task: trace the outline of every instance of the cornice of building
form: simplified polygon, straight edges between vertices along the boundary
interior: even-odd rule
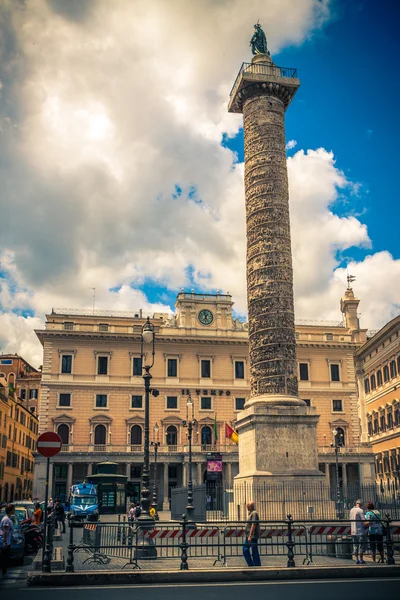
[[[100,340],[104,342],[107,340],[132,342],[133,341],[140,343],[140,333],[134,333],[99,332],[81,331],[70,331],[51,329],[53,330],[34,330],[42,345],[46,338],[62,338],[68,340]],[[185,344],[208,344],[229,345],[233,344],[244,345],[248,346],[248,337],[221,337],[217,335],[204,337],[200,335],[188,335],[186,332],[183,336],[177,335],[169,335],[161,333],[156,336],[156,342],[173,342]],[[218,330],[225,332],[229,330]]]
[[[356,358],[362,358],[373,350],[378,345],[391,334],[396,330],[400,329],[400,314],[390,321],[383,327],[372,337],[360,347],[356,353]]]

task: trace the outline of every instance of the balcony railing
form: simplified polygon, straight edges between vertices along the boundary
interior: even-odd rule
[[[297,78],[297,69],[293,68],[279,67],[272,64],[252,63],[243,63],[240,69],[231,91],[230,94],[231,96],[242,73],[261,75],[285,78]]]
[[[131,444],[122,445],[114,444],[71,444],[63,444],[60,452],[89,453],[143,453],[143,445]],[[218,452],[238,452],[238,447],[234,444],[219,444],[215,446],[206,444],[193,444],[192,449],[193,453],[202,453],[215,451]],[[158,453],[177,453],[186,454],[188,451],[188,445],[169,444],[159,446]]]

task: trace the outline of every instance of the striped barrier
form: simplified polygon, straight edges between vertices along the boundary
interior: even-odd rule
[[[152,540],[160,539],[164,540],[173,539],[178,539],[182,537],[182,529],[165,530],[159,529],[155,529],[150,531],[146,531],[143,536],[148,539],[154,539]],[[218,536],[219,532],[219,528],[205,528],[203,529],[186,529],[186,537],[190,539],[199,538],[214,538]]]
[[[270,538],[275,537],[288,537],[288,528],[260,528],[260,539]],[[231,529],[225,529],[222,533],[225,537],[229,539],[231,538],[244,537],[245,533],[245,528],[233,528]],[[304,527],[292,528],[292,537],[304,536],[306,531]]]

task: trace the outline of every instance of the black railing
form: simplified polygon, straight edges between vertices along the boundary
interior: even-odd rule
[[[66,571],[70,572],[95,568],[100,568],[111,563],[108,569],[119,570],[129,567],[135,569],[146,568],[150,558],[143,556],[142,546],[151,544],[156,551],[157,568],[187,570],[191,563],[200,568],[232,565],[232,561],[237,563],[243,561],[243,544],[246,539],[246,521],[188,524],[185,514],[177,522],[157,522],[150,528],[141,526],[139,522],[128,522],[125,517],[117,523],[85,523],[78,537],[78,529],[73,526],[70,530]],[[376,546],[366,531],[361,540],[353,540],[351,536],[351,522],[347,520],[295,520],[288,514],[285,519],[278,521],[260,521],[257,546],[264,566],[278,565],[287,567],[317,565],[354,564],[360,549],[352,544],[362,544],[362,552],[369,561],[376,559],[390,565],[397,563],[400,544],[400,525],[393,523],[388,515],[382,516],[383,532],[377,548],[381,550],[376,554]],[[353,551],[357,556],[353,558]]]
[[[231,91],[230,94],[231,95],[236,86],[237,82],[239,78],[242,73],[255,74],[278,77],[285,78],[293,78],[297,77],[297,69],[293,68],[289,68],[276,66],[272,64],[252,63],[243,63],[240,69]]]

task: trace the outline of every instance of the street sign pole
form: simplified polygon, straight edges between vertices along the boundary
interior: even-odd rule
[[[62,441],[60,437],[57,433],[51,431],[42,433],[37,440],[37,452],[47,459],[46,472],[45,495],[44,520],[43,542],[42,561],[42,571],[51,572],[51,544],[52,537],[47,530],[48,520],[47,508],[49,500],[49,490],[50,468],[50,458],[53,457],[59,453],[62,447]]]
[[[49,497],[49,486],[50,464],[50,457],[47,458],[46,474],[45,495],[44,518],[43,544],[42,553],[42,572],[44,569],[44,561],[46,549],[47,527],[47,509]]]

